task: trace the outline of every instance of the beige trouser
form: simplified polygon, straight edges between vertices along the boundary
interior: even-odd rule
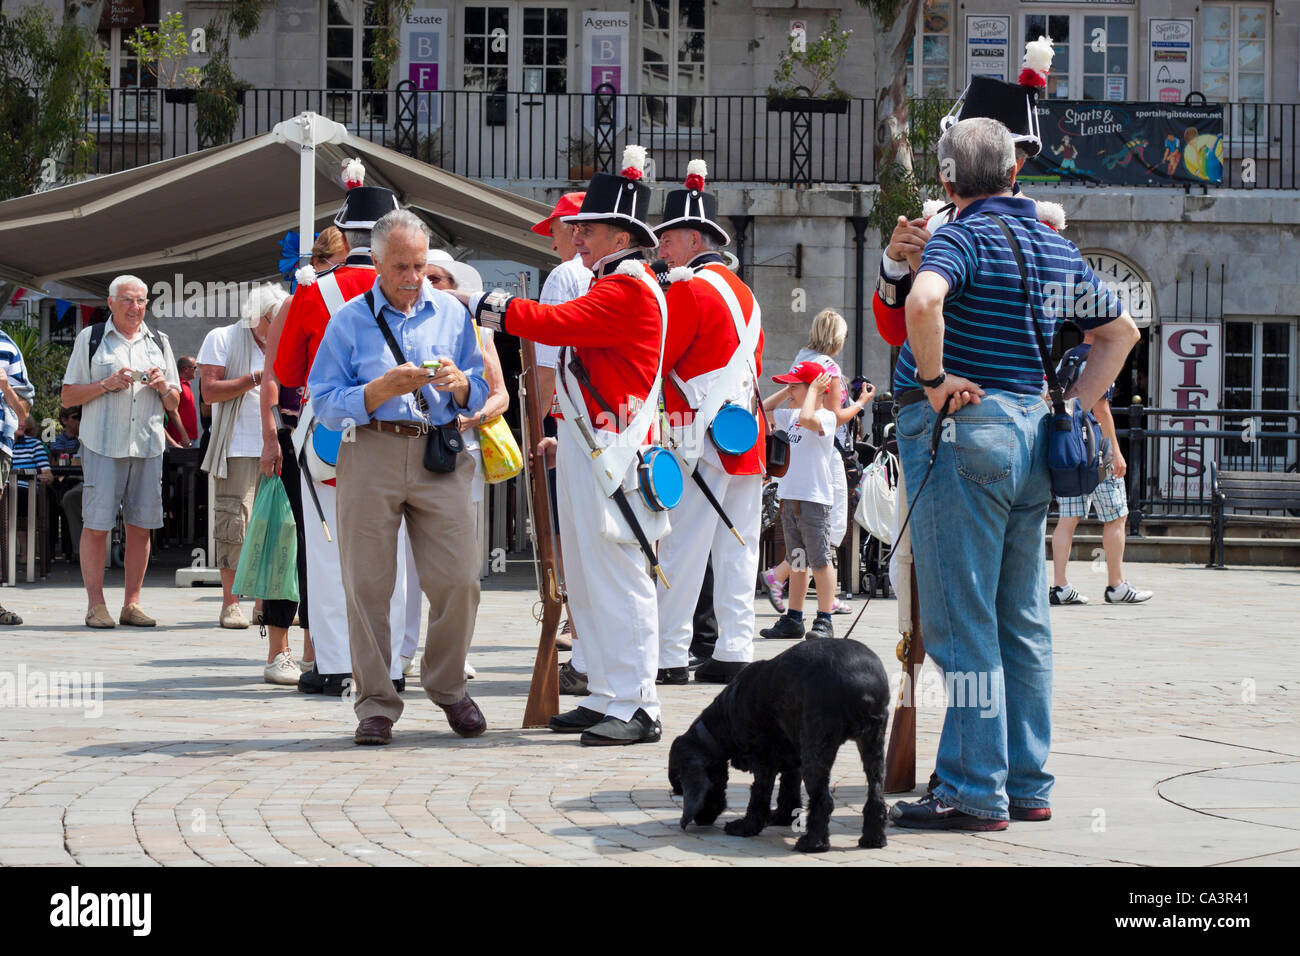
[[[430,601],[429,621],[420,673],[427,696],[437,704],[453,704],[466,697],[464,664],[473,633],[479,600],[478,561],[473,548],[475,525],[469,494],[474,466],[470,456],[461,453],[455,472],[436,476],[422,466],[426,440],[356,428],[354,441],[341,444],[337,468],[337,504],[342,580],[346,598],[356,713],[359,719],[378,715],[397,721],[404,704],[392,685],[389,604],[396,584],[398,529],[405,516],[421,588]]]

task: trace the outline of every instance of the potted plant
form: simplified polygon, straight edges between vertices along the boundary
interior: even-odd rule
[[[767,90],[767,107],[770,112],[844,113],[848,110],[850,95],[835,83],[834,74],[840,62],[848,52],[852,30],[840,30],[837,18],[832,18],[824,32],[800,49],[796,49],[793,43],[780,53],[773,85]],[[797,71],[803,71],[809,77],[806,83],[796,84]]]
[[[164,90],[164,101],[171,103],[194,103],[201,72],[195,67],[183,68],[182,61],[189,51],[188,41],[180,12],[174,12],[161,22],[157,30],[142,27],[137,29],[126,43],[140,63]]]
[[[569,136],[559,151],[569,161],[569,179],[575,181],[586,181],[591,179],[595,170],[595,146],[594,139],[585,131],[576,136]]]

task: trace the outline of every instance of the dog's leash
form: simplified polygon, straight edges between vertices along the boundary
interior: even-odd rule
[[[928,481],[934,466],[942,433],[942,427],[945,420],[951,418],[949,407],[951,396],[949,396],[933,428],[932,435],[930,459],[925,473],[898,533],[893,540],[896,542],[901,539],[903,532],[907,527],[915,504]],[[848,631],[844,634],[843,639],[848,639],[856,627],[872,598],[869,594],[867,599]]]

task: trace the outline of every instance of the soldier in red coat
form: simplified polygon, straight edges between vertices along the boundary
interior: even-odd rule
[[[727,268],[718,251],[731,240],[716,220],[716,197],[705,191],[706,164],[699,159],[689,162],[684,188],[668,193],[658,233],[660,255],[671,268],[667,293],[669,335],[665,353],[665,407],[682,455],[695,474],[685,484],[682,501],[673,512],[672,529],[660,546],[660,558],[673,589],[659,588],[659,666],[665,684],[687,681],[694,608],[710,554],[714,573],[713,602],[719,633],[712,657],[696,670],[696,681],[726,683],[753,658],[753,599],[758,562],[766,424],[759,406],[756,380],[762,369],[761,311],[751,290]]]
[[[643,250],[657,246],[656,236],[645,222],[651,192],[640,179],[646,151],[629,145],[619,175],[597,173],[591,181],[579,212],[562,220],[574,224],[573,245],[595,277],[587,294],[561,305],[543,305],[499,291],[462,297],[485,328],[497,329],[544,344],[563,346],[556,364],[556,392],[562,413],[556,471],[559,528],[565,544],[565,573],[569,612],[585,647],[589,695],[573,710],[553,717],[549,727],[556,732],[580,733],[583,745],[615,745],[657,741],[661,738],[660,707],[655,687],[659,633],[654,579],[647,574],[647,557],[636,530],[650,547],[667,531],[667,511],[654,512],[643,505],[637,483],[636,449],[643,448],[655,427],[666,316],[659,287],[644,263]],[[621,496],[630,505],[637,525],[634,529],[616,503]]]

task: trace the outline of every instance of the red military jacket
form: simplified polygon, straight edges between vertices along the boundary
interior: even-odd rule
[[[643,279],[617,271],[611,262],[610,271],[596,277],[585,295],[560,305],[544,305],[521,298],[510,298],[505,310],[504,331],[542,344],[572,346],[587,371],[593,387],[619,415],[614,421],[585,387],[581,387],[589,422],[607,431],[621,431],[645,402],[655,377],[660,357],[661,316],[657,297]],[[642,260],[624,258],[616,269],[644,267]],[[569,372],[570,385],[578,384]],[[557,390],[561,369],[557,367]]]
[[[298,287],[293,295],[276,352],[274,367],[276,378],[285,387],[301,387],[306,385],[310,370],[330,317],[318,283]],[[345,264],[332,270],[329,274],[335,277],[345,302],[371,289],[377,278],[376,270],[369,267]]]
[[[676,425],[685,425],[694,420],[694,409],[669,374],[669,369],[688,385],[726,365],[739,345],[739,338],[730,310],[716,289],[703,279],[692,278],[671,283],[665,295],[669,317],[668,334],[664,362],[665,373],[664,398],[669,421]],[[759,435],[754,448],[742,455],[717,453],[725,471],[733,475],[763,474],[765,470],[765,416],[758,412]],[[755,302],[752,291],[722,263],[721,256],[698,256],[695,262],[721,276],[732,288],[747,323],[753,319]],[[757,373],[762,374],[763,332],[754,353]]]

